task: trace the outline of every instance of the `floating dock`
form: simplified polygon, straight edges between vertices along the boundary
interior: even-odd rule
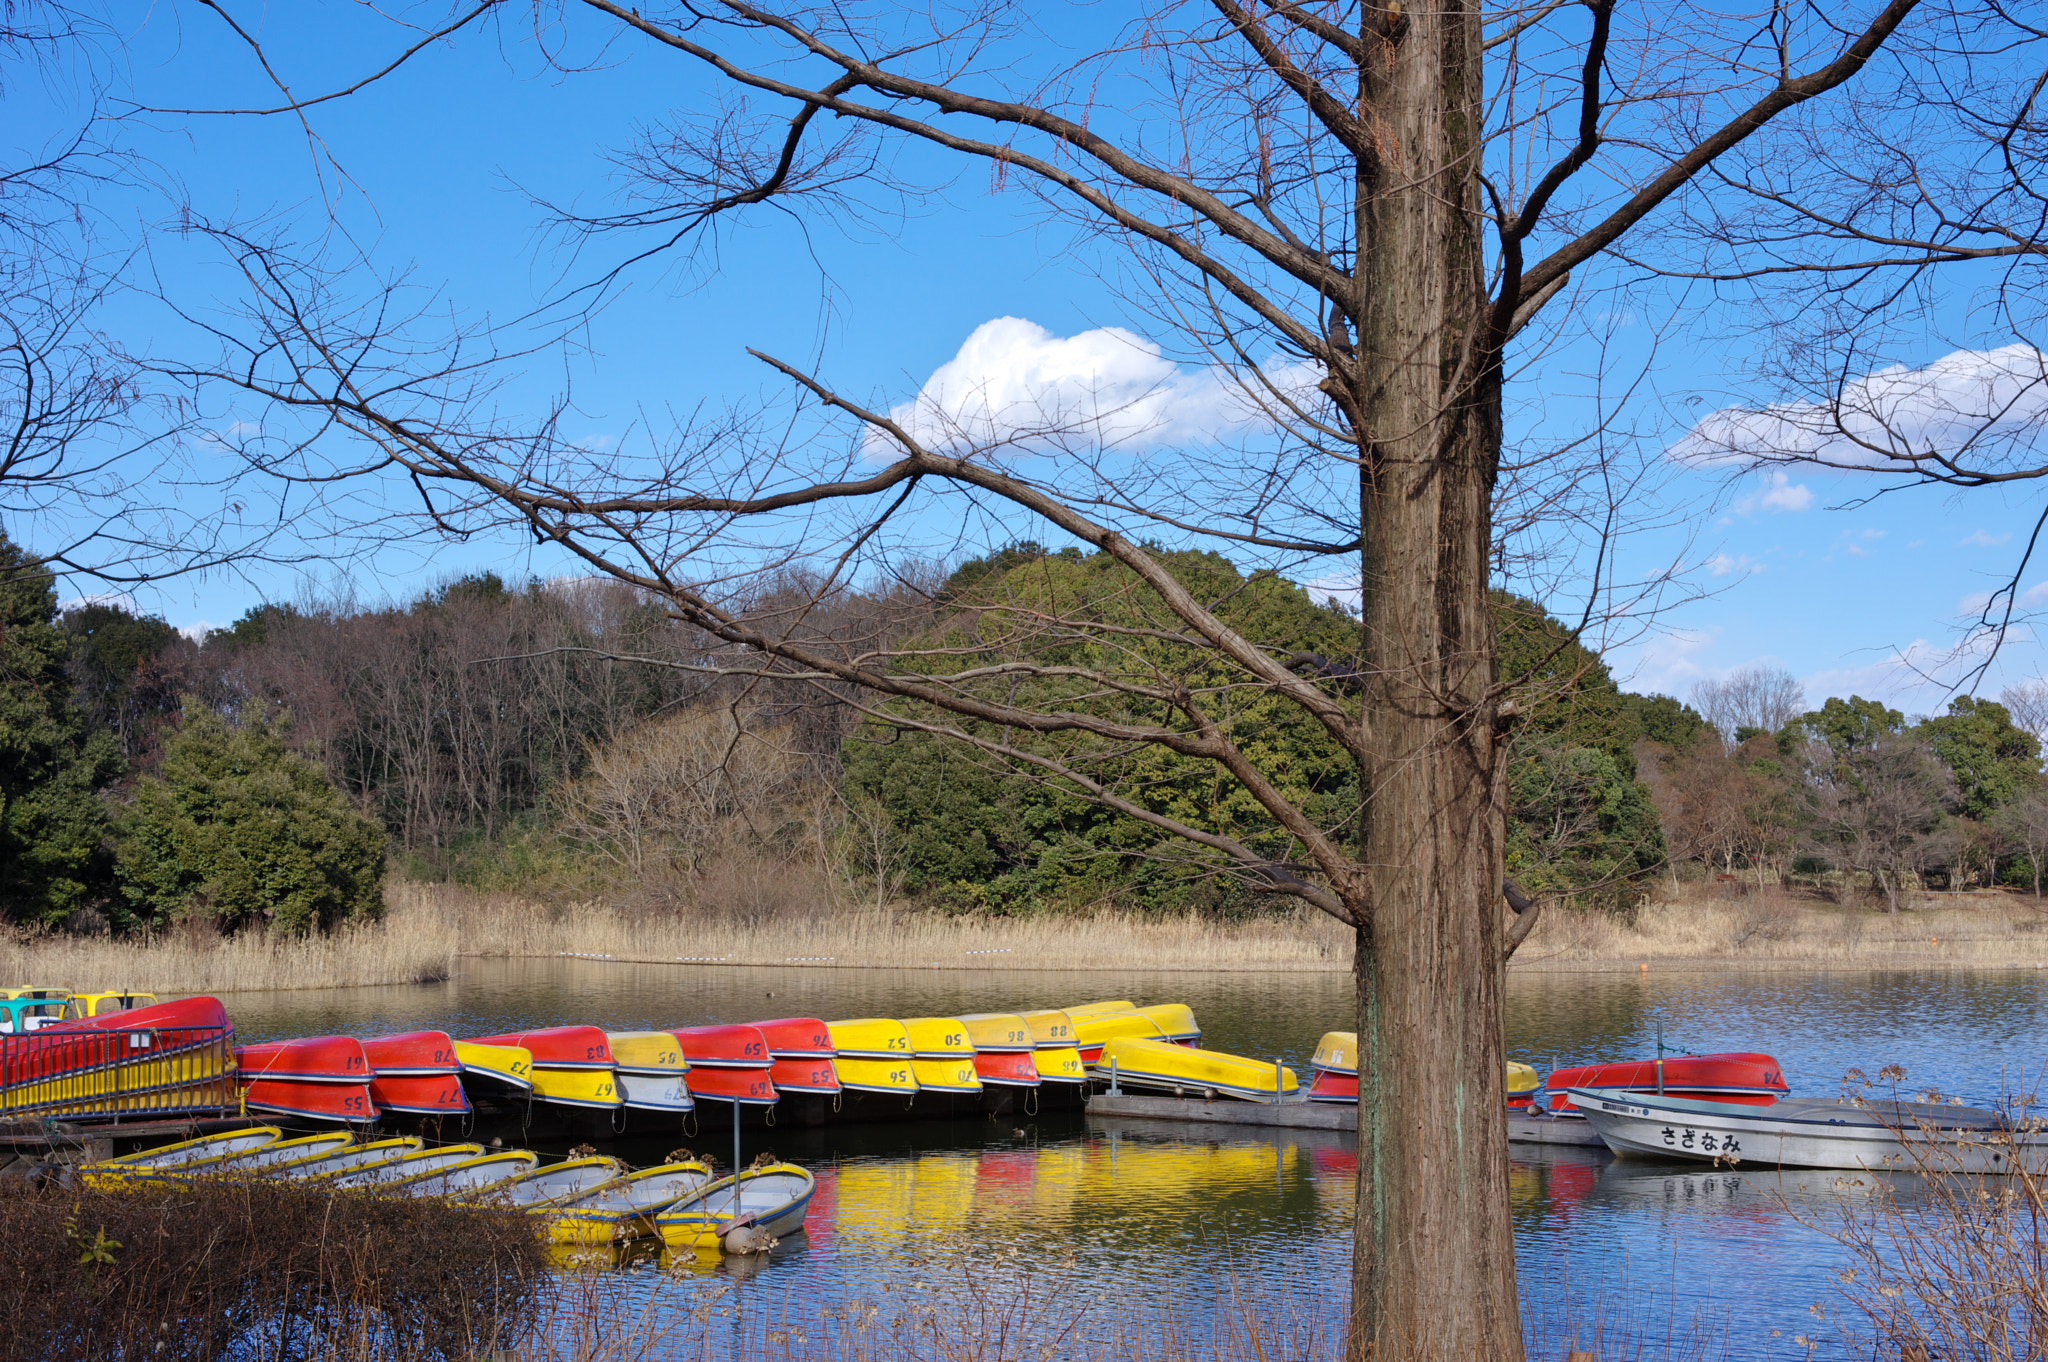
[[[1160,1096],[1096,1093],[1087,1102],[1089,1116],[1124,1117],[1183,1122],[1351,1132],[1357,1130],[1357,1108],[1351,1105],[1305,1101],[1262,1103],[1228,1100],[1216,1101]],[[1599,1137],[1584,1120],[1543,1117],[1509,1116],[1509,1142],[1599,1148],[1604,1147]]]

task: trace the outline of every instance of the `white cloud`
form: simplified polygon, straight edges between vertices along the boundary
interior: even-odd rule
[[[189,624],[177,627],[176,631],[194,643],[203,643],[206,635],[213,630],[227,627],[226,625],[210,621],[200,620]]]
[[[1166,358],[1158,345],[1122,327],[1101,328],[1062,338],[1026,318],[1000,317],[977,326],[954,357],[934,371],[914,400],[893,407],[889,416],[926,445],[956,452],[1004,444],[1040,449],[1084,445],[1135,450],[1161,445],[1203,443],[1271,425],[1271,418],[1228,370],[1212,367],[1187,369]],[[1298,402],[1313,408],[1323,400],[1313,386],[1319,371],[1305,364],[1267,365],[1266,376]],[[892,453],[888,438],[870,433],[867,447],[877,457]]]
[[[2037,606],[2048,602],[2048,581],[2044,581],[2035,584],[2024,591],[2020,598],[2020,604],[2028,607]]]
[[[1738,573],[1746,576],[1760,574],[1766,570],[1766,565],[1747,555],[1732,556],[1723,552],[1706,559],[1704,565],[1712,576],[1723,577]]]
[[[1737,514],[1746,516],[1757,510],[1799,512],[1809,509],[1813,503],[1814,495],[1808,486],[1792,482],[1789,474],[1781,470],[1772,470],[1767,474],[1764,488],[1737,501],[1732,508]]]
[[[1823,670],[1801,679],[1817,706],[1820,697],[1856,695],[1885,702],[1910,714],[1943,711],[1956,685],[1970,680],[1973,669],[1983,665],[1995,641],[1990,631],[1981,631],[1958,641],[1943,644],[1919,638],[1879,660],[1860,666]],[[2035,636],[2025,626],[2008,630],[1998,662],[1976,688],[1982,694],[1995,694],[2001,684],[2008,658],[2025,653]]]
[[[1318,606],[1334,599],[1341,607],[1356,615],[1362,608],[1361,576],[1355,572],[1304,581],[1300,584]]]
[[[2010,532],[1992,534],[1982,530],[1978,530],[1958,541],[1959,546],[1999,546],[2009,541],[2012,536]]]
[[[1701,466],[1801,457],[1842,468],[1893,468],[1892,458],[1969,449],[1977,463],[1996,463],[2002,450],[2031,444],[2048,424],[2048,356],[2026,343],[1991,350],[1955,352],[1917,370],[1894,365],[1843,385],[1838,402],[1788,402],[1757,409],[1725,408],[1703,419],[1666,452],[1678,461]]]
[[[1714,673],[1700,662],[1701,656],[1720,642],[1720,630],[1675,629],[1651,633],[1643,641],[1610,651],[1606,657],[1624,688],[1642,693],[1667,694],[1682,697],[1688,696],[1693,685]]]

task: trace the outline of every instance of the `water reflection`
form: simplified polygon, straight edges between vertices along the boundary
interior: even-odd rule
[[[964,1310],[978,1288],[1028,1283],[1047,1326],[1083,1321],[1102,1338],[1120,1316],[1170,1310],[1197,1321],[1248,1298],[1334,1320],[1345,1293],[1356,1162],[1347,1136],[1098,1120],[1054,1110],[1035,1116],[747,1132],[747,1158],[766,1144],[819,1176],[809,1230],[764,1259],[626,1257],[627,1269],[605,1278],[630,1308],[688,1322],[702,1314],[737,1339],[758,1320],[849,1319],[912,1302]],[[461,1036],[577,1021],[619,1030],[778,1016],[925,1016],[1026,1008],[1106,995],[1189,1003],[1214,1047],[1301,1065],[1324,1030],[1349,1027],[1352,1005],[1348,975],[973,974],[931,970],[704,970],[577,961],[471,961],[446,985],[229,999],[244,1037],[443,1028]],[[1869,1176],[1621,1163],[1596,1150],[1517,1148],[1508,1179],[1524,1296],[1532,1315],[1570,1323],[1606,1302],[1652,1300],[1656,1327],[1724,1326],[1730,1356],[1792,1358],[1842,1254],[1824,1232],[1840,1207],[1870,1196],[1879,1183]],[[1506,1007],[1509,1054],[1540,1065],[1649,1055],[1660,1029],[1668,1046],[1696,1051],[1761,1049],[1777,1055],[1800,1095],[1831,1095],[1847,1069],[1905,1064],[1910,1079],[1983,1104],[2040,1073],[2048,979],[2031,968],[2009,972],[1511,974]],[[655,1163],[678,1142],[674,1133],[608,1149],[637,1163]],[[1926,1192],[1906,1174],[1882,1179],[1908,1205]],[[714,1131],[697,1148],[726,1149]]]

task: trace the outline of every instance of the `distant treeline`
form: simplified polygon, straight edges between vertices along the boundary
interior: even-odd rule
[[[1268,906],[1211,852],[1040,777],[1029,758],[1053,755],[1145,808],[1288,858],[1287,839],[1245,790],[1205,762],[1042,735],[1001,734],[1003,756],[925,731],[940,718],[904,701],[877,706],[815,682],[775,676],[620,585],[462,577],[403,605],[265,605],[199,640],[111,603],[56,610],[53,581],[0,538],[0,902],[8,920],[78,928],[313,928],[381,911],[376,885],[387,855],[415,875],[608,894],[687,909],[735,863],[808,875],[806,894],[883,903],[905,896],[954,911],[1021,912],[1100,905],[1237,914]],[[1524,887],[1626,912],[1663,872],[1788,879],[1895,901],[1916,883],[2034,883],[2048,843],[2038,744],[2000,704],[1964,697],[1922,722],[1854,696],[1804,711],[1790,682],[1705,689],[1694,705],[1622,691],[1599,658],[1532,602],[1496,592],[1501,675],[1516,695],[1508,774],[1507,866]],[[1330,835],[1352,842],[1362,813],[1357,769],[1329,735],[1271,692],[1206,693],[1204,659],[1108,557],[1024,543],[880,593],[826,590],[796,575],[763,581],[750,607],[776,607],[790,633],[943,677],[1001,665],[1042,704],[1157,709],[1147,690],[1066,694],[1064,675],[1123,670],[1184,686]],[[1231,625],[1337,689],[1357,693],[1355,618],[1270,573],[1246,576],[1220,555],[1183,553],[1166,562]]]

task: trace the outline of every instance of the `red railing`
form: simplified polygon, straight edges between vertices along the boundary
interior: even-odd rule
[[[229,1110],[237,1108],[232,1026],[195,1026],[34,1032],[21,1035],[0,1035],[0,1117],[103,1118]]]

